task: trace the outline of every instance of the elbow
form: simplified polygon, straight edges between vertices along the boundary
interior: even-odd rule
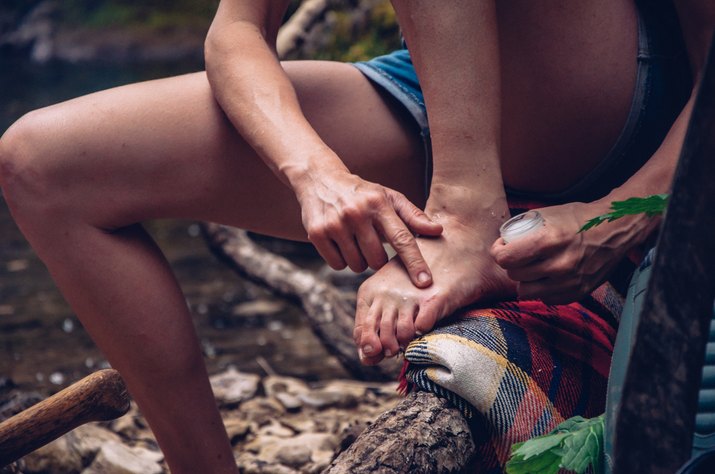
[[[220,48],[215,34],[210,30],[204,42],[204,59],[206,71],[209,76],[215,68],[216,61],[216,57],[219,55],[218,52]]]

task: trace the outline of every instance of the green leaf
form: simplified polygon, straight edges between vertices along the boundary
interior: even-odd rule
[[[611,212],[595,217],[587,221],[578,232],[583,232],[604,222],[611,222],[615,220],[628,215],[645,214],[649,217],[662,214],[666,210],[669,196],[668,194],[658,194],[642,198],[636,197],[630,198],[624,201],[615,201],[611,203]]]
[[[526,460],[520,457],[513,457],[506,463],[506,470],[507,474],[557,474],[560,469],[561,456],[550,451],[546,451],[538,456]]]
[[[548,451],[556,447],[560,446],[566,436],[568,436],[568,433],[551,433],[548,435],[534,438],[513,447],[512,448],[512,455],[518,455],[526,459],[528,459],[543,452]]]
[[[600,471],[603,449],[603,418],[596,418],[585,423],[578,430],[573,432],[573,436],[567,438],[564,442],[564,454],[561,464],[563,468],[580,473],[586,472],[587,468],[593,464],[595,473]]]
[[[550,433],[512,446],[511,457],[506,465],[506,473],[511,474],[555,474],[561,469],[581,474],[586,472],[589,466],[593,466],[593,472],[597,473],[601,472],[603,451],[603,432],[604,420],[603,415],[589,420],[582,417],[573,417],[561,423]]]

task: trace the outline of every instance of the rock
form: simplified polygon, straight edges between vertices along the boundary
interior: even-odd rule
[[[162,452],[154,449],[150,449],[146,447],[138,446],[134,446],[130,448],[136,455],[143,459],[151,460],[157,463],[163,462],[164,456]]]
[[[304,382],[302,380],[290,377],[278,376],[269,376],[264,378],[263,382],[264,390],[268,396],[274,396],[278,393],[287,393],[293,395],[304,394],[310,392],[309,386]]]
[[[285,408],[278,401],[273,398],[255,398],[242,403],[239,410],[245,415],[246,419],[261,426],[282,415],[285,413]]]
[[[8,395],[3,394],[3,401],[0,402],[0,422],[36,404],[45,398],[36,392],[23,392],[11,389]]]
[[[251,430],[251,422],[241,419],[233,418],[224,421],[224,423],[227,433],[232,445],[234,445],[239,441],[245,437]]]
[[[65,435],[25,456],[23,459],[25,465],[24,472],[31,474],[32,473],[73,474],[82,471],[83,465],[82,455],[72,446],[71,438]]]
[[[292,412],[297,412],[302,408],[303,404],[301,400],[296,396],[292,394],[284,392],[274,394],[275,398],[285,407],[287,411]]]
[[[101,448],[104,444],[112,442],[117,443],[121,443],[121,438],[116,434],[94,423],[90,423],[79,427],[65,435],[71,445],[80,455],[85,463],[89,462]]]
[[[324,409],[329,407],[350,408],[357,406],[358,402],[358,398],[352,394],[341,391],[321,390],[314,390],[306,394],[299,394],[298,397],[303,404],[319,409]]]
[[[239,372],[232,367],[224,372],[210,377],[211,386],[216,399],[223,405],[234,405],[251,398],[256,394],[260,380],[258,375]]]
[[[285,426],[276,420],[272,420],[266,425],[262,426],[259,430],[259,436],[273,436],[285,438],[291,437],[295,435],[295,432],[289,428]]]
[[[384,397],[397,399],[402,397],[397,390],[397,382],[381,383],[365,382],[350,380],[333,380],[326,383],[322,388],[328,391],[338,391],[352,394],[356,397],[361,398],[373,393]]]
[[[257,453],[256,459],[270,464],[283,463],[287,460],[291,462],[290,466],[297,467],[315,460],[312,458],[320,459],[325,457],[325,453],[320,452],[325,451],[333,453],[338,443],[336,436],[326,433],[305,433],[289,438],[283,438],[269,435],[259,436],[245,446],[246,450]],[[298,461],[303,463],[297,466]]]
[[[258,459],[256,456],[250,453],[242,452],[236,459],[236,461],[239,472],[247,474],[297,474],[300,472],[287,466],[280,464],[270,464]]]
[[[305,470],[311,473],[317,473],[321,472],[330,465],[335,456],[334,450],[317,450],[312,453],[312,465]]]
[[[147,453],[148,450],[142,449],[133,449],[117,442],[108,442],[103,445],[91,465],[84,470],[81,474],[163,474],[163,469],[156,460],[156,456],[152,453]]]
[[[232,313],[235,316],[243,317],[252,316],[269,316],[283,311],[286,307],[284,303],[280,301],[265,299],[261,299],[253,301],[238,304],[233,308]]]
[[[80,472],[85,464],[90,462],[105,443],[121,443],[119,436],[95,423],[90,423],[79,427],[54,441],[29,454],[23,458],[26,465],[26,472],[31,473],[40,472],[73,473]]]
[[[306,415],[298,418],[294,417],[286,417],[280,422],[283,424],[293,430],[294,432],[299,433],[310,432],[317,431],[316,422],[312,419]]]
[[[291,444],[280,449],[276,454],[276,460],[280,463],[295,468],[299,468],[312,461],[312,452],[308,446],[297,444]]]

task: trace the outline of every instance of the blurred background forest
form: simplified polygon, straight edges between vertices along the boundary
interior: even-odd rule
[[[84,94],[132,82],[201,70],[203,66],[203,40],[219,1],[213,0],[3,0],[0,4],[0,134],[27,111]],[[179,221],[148,222],[147,226],[171,262],[188,299],[211,373],[233,365],[244,371],[261,372],[267,364],[281,374],[298,376],[309,380],[346,376],[342,368],[326,352],[300,318],[299,310],[236,276],[210,255],[195,223]],[[51,393],[107,364],[57,290],[41,262],[37,259],[14,224],[4,203],[0,200],[0,388],[11,383]],[[388,0],[328,0],[331,6],[309,48],[302,48],[301,57],[348,61],[365,59],[399,47],[399,31]],[[268,244],[306,265],[316,265],[314,254],[307,245],[288,246],[277,241]],[[287,16],[301,3],[293,1]]]

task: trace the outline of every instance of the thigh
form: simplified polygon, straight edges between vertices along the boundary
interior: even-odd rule
[[[105,228],[115,228],[152,218],[177,217],[214,221],[288,238],[305,239],[298,204],[292,191],[277,179],[234,129],[213,98],[205,73],[187,75],[129,85],[89,95],[46,108],[27,118],[32,123],[34,156],[63,191],[64,207],[72,209],[79,218]],[[417,202],[423,200],[424,157],[419,135],[409,117],[372,86],[362,74],[350,65],[315,61],[284,63],[285,69],[293,82],[305,115],[323,139],[342,159],[352,171],[369,180],[379,182],[403,192]]]

